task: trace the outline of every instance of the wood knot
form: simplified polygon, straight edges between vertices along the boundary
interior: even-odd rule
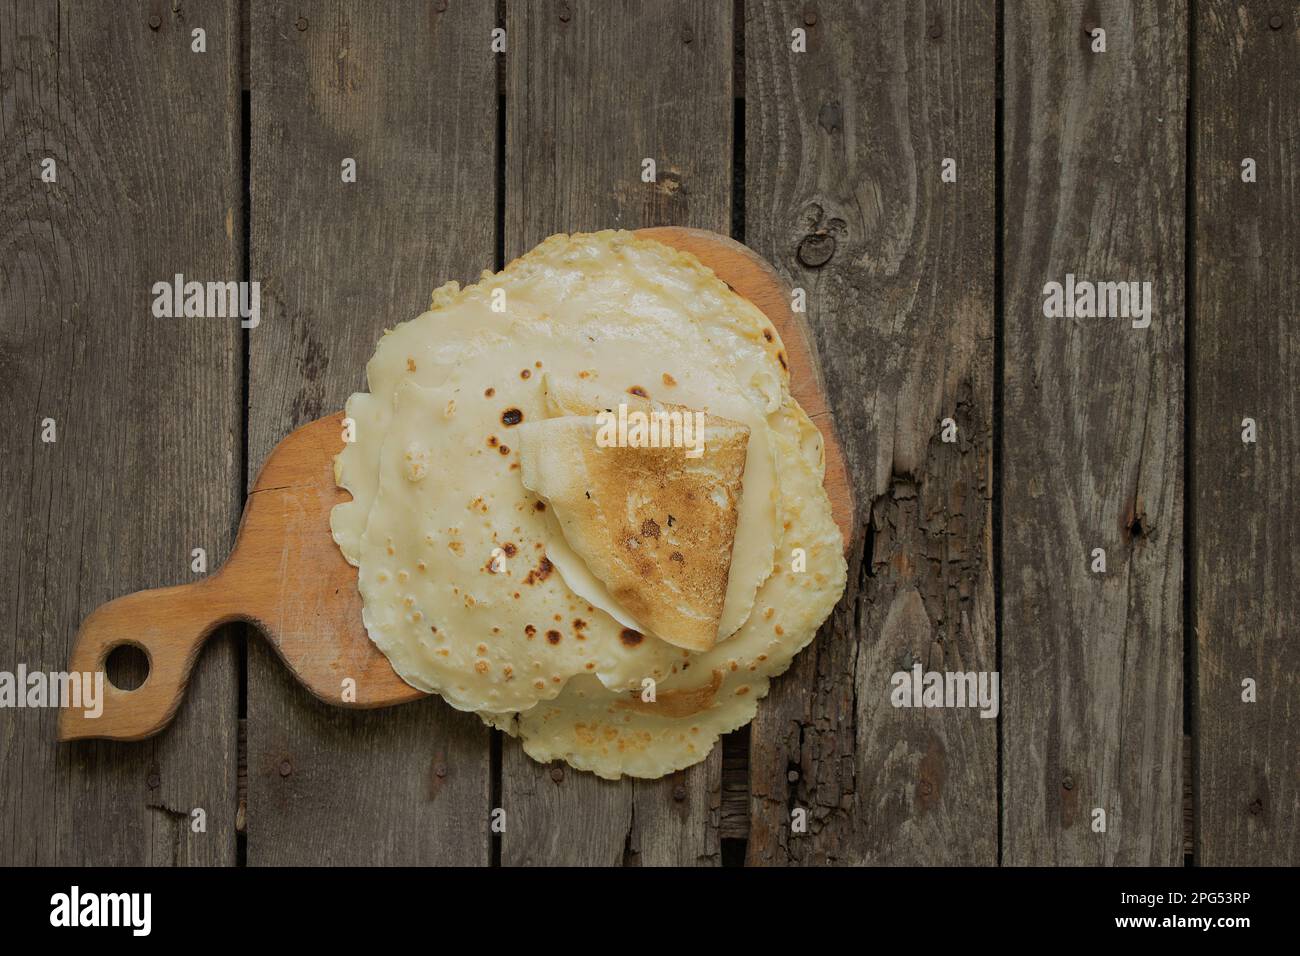
[[[825,265],[832,257],[835,251],[836,243],[834,237],[824,233],[816,233],[807,236],[800,242],[797,252],[797,258],[802,265],[809,268],[819,268]]]
[[[156,31],[160,29],[161,23],[161,16],[154,14],[149,17],[148,22],[150,29]]]
[[[557,784],[563,781],[564,777],[564,771],[562,767],[558,766],[555,766],[550,769],[550,779]]]
[[[282,778],[287,777],[294,771],[290,760],[286,758],[279,765],[279,773]]]
[[[308,21],[305,17],[299,16],[295,22],[296,29],[300,32],[306,31],[308,27]]]
[[[822,105],[818,113],[818,123],[827,133],[836,133],[842,128],[843,113],[841,105],[837,102],[832,101]]]

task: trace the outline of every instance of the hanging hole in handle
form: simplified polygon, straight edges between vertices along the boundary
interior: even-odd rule
[[[124,643],[116,646],[109,651],[104,662],[106,677],[112,686],[121,691],[133,691],[139,689],[147,681],[150,671],[150,660],[148,654],[139,644]]]

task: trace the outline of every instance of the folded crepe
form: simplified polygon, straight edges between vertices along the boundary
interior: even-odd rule
[[[708,650],[715,644],[727,590],[750,428],[729,420],[674,406],[658,406],[659,410],[690,416],[701,424],[702,447],[674,445],[664,439],[655,447],[635,447],[612,440],[610,415],[568,415],[525,424],[518,429],[522,484],[547,502],[569,545],[616,600],[650,633],[674,645],[692,651]]]

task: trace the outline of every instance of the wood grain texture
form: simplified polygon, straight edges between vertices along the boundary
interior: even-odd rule
[[[291,428],[341,408],[350,392],[364,388],[363,368],[383,330],[423,312],[433,288],[451,278],[470,279],[493,260],[496,65],[488,48],[494,11],[491,4],[388,3],[362,10],[340,0],[287,6],[252,5],[252,191],[251,275],[262,283],[263,324],[250,332],[249,479],[271,449]],[[328,863],[485,864],[489,861],[489,733],[477,719],[432,699],[377,713],[336,710],[310,696],[260,640],[250,640],[248,672],[248,860],[251,865]],[[341,183],[341,162],[350,156],[357,162],[357,182]]]
[[[1300,114],[1300,24],[1295,6],[1202,0],[1196,5],[1195,196],[1193,359],[1194,620],[1197,637],[1198,863],[1206,865],[1298,865],[1300,861],[1300,607],[1296,584],[1300,576],[1300,352],[1294,328],[1300,305],[1295,265],[1300,233]],[[1242,443],[1242,421],[1249,416],[1257,422],[1258,442]],[[1242,182],[1242,161],[1250,156],[1257,164],[1256,182]],[[1242,681],[1256,681],[1257,703],[1242,702]]]
[[[555,232],[683,224],[727,233],[730,221],[732,10],[727,2],[569,2],[508,3],[505,255],[513,259]],[[530,760],[513,740],[503,741],[501,800],[509,822],[502,840],[502,864],[717,864],[719,857],[722,746],[717,746],[703,764],[659,780],[609,782],[561,767],[549,769]],[[658,182],[641,182],[642,158],[656,159]]]
[[[10,2],[0,6],[0,245],[0,388],[4,396],[0,568],[7,624],[0,632],[0,670],[64,670],[71,639],[84,616],[107,599],[144,587],[192,581],[190,550],[202,546],[214,568],[228,551],[238,513],[241,369],[237,320],[153,318],[151,285],[179,273],[202,280],[230,280],[239,276],[239,132],[237,4],[230,2],[187,2],[183,15],[165,14],[153,30],[142,5],[121,11],[107,5]],[[236,658],[233,645],[224,639],[208,650],[197,667],[193,694],[167,732],[146,745],[57,742],[55,709],[0,711],[0,865],[227,864],[235,862]],[[189,814],[195,807],[206,810],[207,833],[192,833]],[[190,30],[206,29],[207,53],[191,53]],[[57,162],[57,183],[39,180],[44,157]],[[57,443],[41,442],[41,421],[55,419]]]
[[[861,509],[847,594],[817,640],[775,685],[751,729],[749,864],[993,863],[997,857],[996,722],[969,710],[903,710],[889,706],[890,677],[917,661],[934,670],[994,670],[996,666],[991,529],[992,470],[995,24],[989,4],[814,4],[768,0],[746,3],[746,241],[808,295],[810,321]],[[808,810],[808,833],[791,833],[791,809]],[[941,421],[951,416],[959,426],[956,443],[941,442]],[[958,182],[941,183],[942,158],[957,160]],[[806,29],[808,52],[791,52],[791,30]]]
[[[1185,98],[1187,90],[1187,11],[1184,3],[1091,2],[1049,7],[1017,0],[1005,6],[1004,198],[1005,382],[1003,417],[1003,859],[1006,864],[1175,865],[1182,861],[1182,535]],[[1068,272],[1082,280],[1149,281],[1152,285],[1151,325],[1137,330],[1127,318],[1045,318],[1044,284],[1065,281]],[[1105,29],[1107,52],[1091,53],[1091,30]],[[1106,573],[1091,572],[1093,548],[1106,549]],[[1106,832],[1093,832],[1094,807],[1106,812]]]

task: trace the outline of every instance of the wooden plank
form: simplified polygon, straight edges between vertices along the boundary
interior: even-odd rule
[[[489,49],[494,10],[490,4],[390,3],[362,11],[340,0],[286,6],[252,6],[252,278],[262,281],[263,322],[250,333],[249,482],[274,444],[295,426],[340,409],[350,392],[364,388],[364,366],[383,330],[422,312],[432,289],[450,277],[468,281],[492,262],[494,249],[496,66]],[[432,699],[380,712],[343,711],[318,702],[295,682],[260,640],[248,647],[248,860],[250,864],[486,864],[489,860],[490,735],[478,719]],[[341,162],[356,159],[357,182],[342,183]]]
[[[0,234],[6,237],[0,281],[0,376],[5,384],[1,571],[7,624],[0,634],[0,670],[64,671],[76,627],[97,605],[131,590],[192,581],[190,550],[204,547],[214,569],[231,546],[239,496],[241,362],[238,320],[154,318],[152,284],[180,274],[203,281],[240,278],[238,22],[235,2],[187,2],[183,15],[89,5],[7,4],[0,11],[0,133],[5,199],[0,206]],[[235,810],[237,658],[232,642],[217,639],[199,661],[188,698],[168,732],[145,744],[55,743],[57,710],[0,710],[0,865],[122,865],[233,864],[235,857]],[[206,53],[191,52],[191,29],[205,29]],[[55,419],[57,443],[40,440],[44,418]],[[53,158],[58,181],[41,182],[41,162]],[[207,832],[193,833],[190,813],[203,808]]]
[[[507,258],[518,256],[552,233],[619,227],[683,225],[729,232],[730,216],[732,14],[730,2],[572,2],[508,5],[505,247]],[[509,823],[501,843],[503,864],[717,864],[719,857],[718,827],[721,799],[721,745],[701,765],[660,780],[608,782],[568,768],[538,766],[507,738],[502,753],[502,801]],[[640,181],[642,158],[656,159],[658,183]]]
[[[749,863],[995,863],[997,856],[997,722],[969,710],[899,710],[889,705],[891,675],[920,661],[927,670],[993,671],[996,667],[991,503],[992,481],[995,21],[988,3],[955,3],[928,10],[918,3],[880,2],[812,6],[787,0],[746,3],[746,241],[808,294],[809,315],[859,502],[859,530],[851,555],[848,593],[817,640],[775,685],[751,729]],[[791,832],[794,808],[807,809],[808,833]],[[941,182],[943,158],[956,159],[957,182]],[[955,444],[940,440],[945,417],[959,426]],[[791,52],[794,29],[806,31],[807,53]]]
[[[1300,354],[1293,340],[1300,305],[1294,271],[1300,219],[1297,167],[1300,122],[1295,106],[1300,89],[1300,27],[1295,6],[1202,0],[1196,7],[1193,346],[1194,619],[1197,633],[1198,863],[1208,865],[1297,865],[1300,855],[1300,631],[1300,504]],[[1257,422],[1257,443],[1242,442],[1244,418]],[[1242,182],[1244,158],[1256,162],[1256,182]],[[1256,682],[1257,703],[1242,702],[1245,679]]]
[[[1182,564],[1184,156],[1187,79],[1187,9],[1180,0],[1150,3],[1109,0],[1048,7],[1018,0],[1005,5],[1004,225],[1003,592],[1003,862],[1010,864],[1176,865],[1182,862]],[[1135,329],[1130,318],[1046,318],[1044,284],[1065,281],[1068,273],[1082,280],[1151,282],[1151,326]],[[1095,548],[1105,549],[1106,572],[1092,573]],[[1095,29],[1105,30],[1106,52],[1092,52]],[[1094,832],[1094,809],[1106,811],[1106,832]]]

